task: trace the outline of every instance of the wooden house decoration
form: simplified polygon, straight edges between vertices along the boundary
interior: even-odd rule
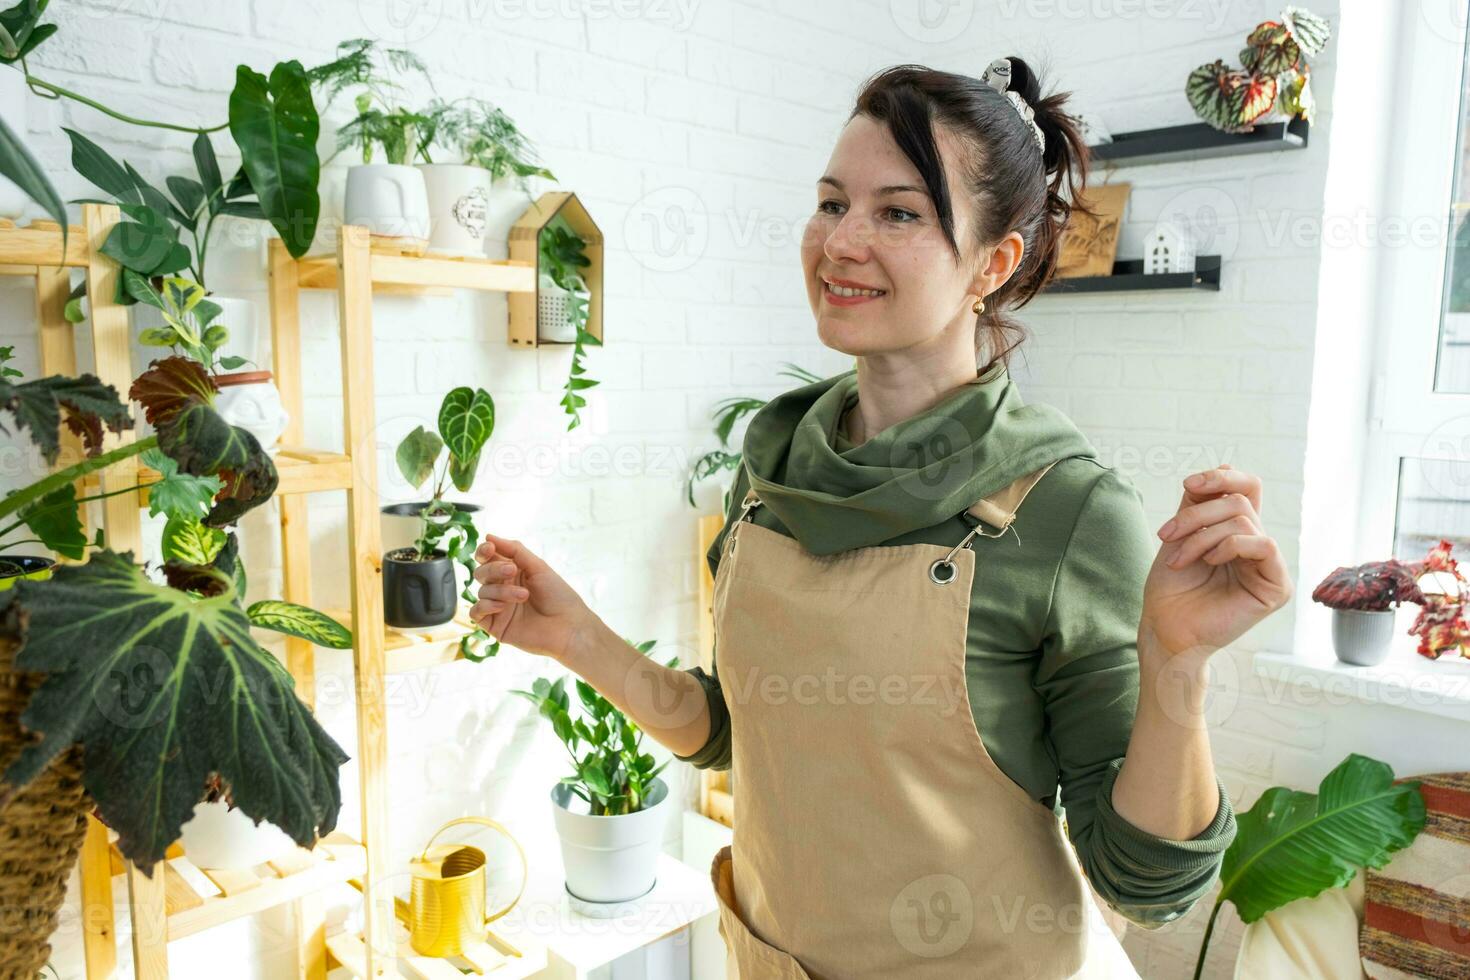
[[[543,266],[540,250],[541,233],[558,216],[586,242],[585,253],[591,264],[581,271],[590,293],[586,330],[603,342],[603,301],[604,237],[596,224],[573,191],[546,192],[511,226],[509,234],[509,257],[513,260],[530,264],[536,268],[537,291],[533,293],[508,293],[509,317],[509,339],[512,346],[536,348],[543,345],[568,346],[574,341],[546,339],[548,333],[541,327],[539,311],[555,305],[541,302]]]
[[[1145,242],[1144,267],[1145,274],[1160,274],[1193,272],[1195,268],[1196,249],[1193,237],[1186,226],[1174,220],[1164,219],[1156,224]]]

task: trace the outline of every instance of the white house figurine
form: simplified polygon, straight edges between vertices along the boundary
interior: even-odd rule
[[[1196,248],[1192,235],[1184,225],[1172,220],[1164,220],[1155,225],[1145,244],[1144,270],[1145,274],[1159,274],[1191,272],[1195,269]]]

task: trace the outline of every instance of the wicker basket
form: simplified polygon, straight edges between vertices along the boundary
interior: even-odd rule
[[[50,938],[57,928],[70,874],[76,862],[85,835],[90,802],[81,783],[82,749],[76,745],[58,757],[0,813],[0,980],[35,980],[51,956]],[[0,635],[0,773],[12,763],[25,746],[39,737],[21,732],[19,718],[42,675],[15,672],[13,659],[19,644]]]

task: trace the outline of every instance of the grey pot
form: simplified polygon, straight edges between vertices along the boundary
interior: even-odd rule
[[[1338,660],[1346,664],[1360,666],[1372,666],[1383,663],[1389,655],[1394,634],[1395,610],[1368,611],[1362,610],[1334,609],[1332,624],[1333,647]]]
[[[656,777],[646,797],[652,802],[642,810],[625,815],[595,816],[586,812],[587,804],[566,785],[558,783],[551,790],[553,815],[560,842],[566,878],[566,888],[573,897],[587,902],[610,903],[629,901],[648,893],[655,884],[669,797],[667,783]]]

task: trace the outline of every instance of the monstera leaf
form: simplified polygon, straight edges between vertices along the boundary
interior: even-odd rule
[[[1236,837],[1225,853],[1220,876],[1221,884],[1202,946],[1196,972],[1198,978],[1216,915],[1225,901],[1234,902],[1242,921],[1249,923],[1288,903],[1348,884],[1361,868],[1382,868],[1393,852],[1408,846],[1425,826],[1426,808],[1416,780],[1395,783],[1392,769],[1384,762],[1352,753],[1323,779],[1316,794],[1277,786],[1267,790],[1251,809],[1238,817]]]
[[[13,590],[28,619],[16,669],[44,674],[20,721],[40,737],[4,772],[0,808],[70,744],[84,745],[84,782],[107,823],[119,833],[118,849],[148,873],[179,834],[213,773],[230,784],[235,804],[250,818],[273,822],[304,847],[335,828],[341,804],[338,770],[349,758],[296,696],[292,679],[280,662],[251,638],[249,620],[237,604],[233,582],[217,568],[171,564],[166,567],[172,588],[154,584],[128,554],[102,550],[85,565],[60,565],[48,582],[21,582]]]
[[[217,475],[224,483],[203,523],[214,528],[236,522],[242,514],[270,498],[279,482],[275,467],[254,436],[242,428],[229,424],[211,407],[217,386],[198,362],[178,355],[154,361],[148,370],[138,377],[130,389],[130,397],[144,405],[146,419],[157,428],[159,448],[176,463],[180,472],[196,476]]]
[[[64,420],[66,427],[82,438],[86,452],[90,457],[100,452],[105,429],[118,432],[131,428],[133,424],[126,405],[120,401],[117,391],[90,373],[74,378],[52,376],[14,385],[0,377],[0,409],[11,414],[20,427],[27,429],[48,463],[54,463],[60,451],[60,427]]]

